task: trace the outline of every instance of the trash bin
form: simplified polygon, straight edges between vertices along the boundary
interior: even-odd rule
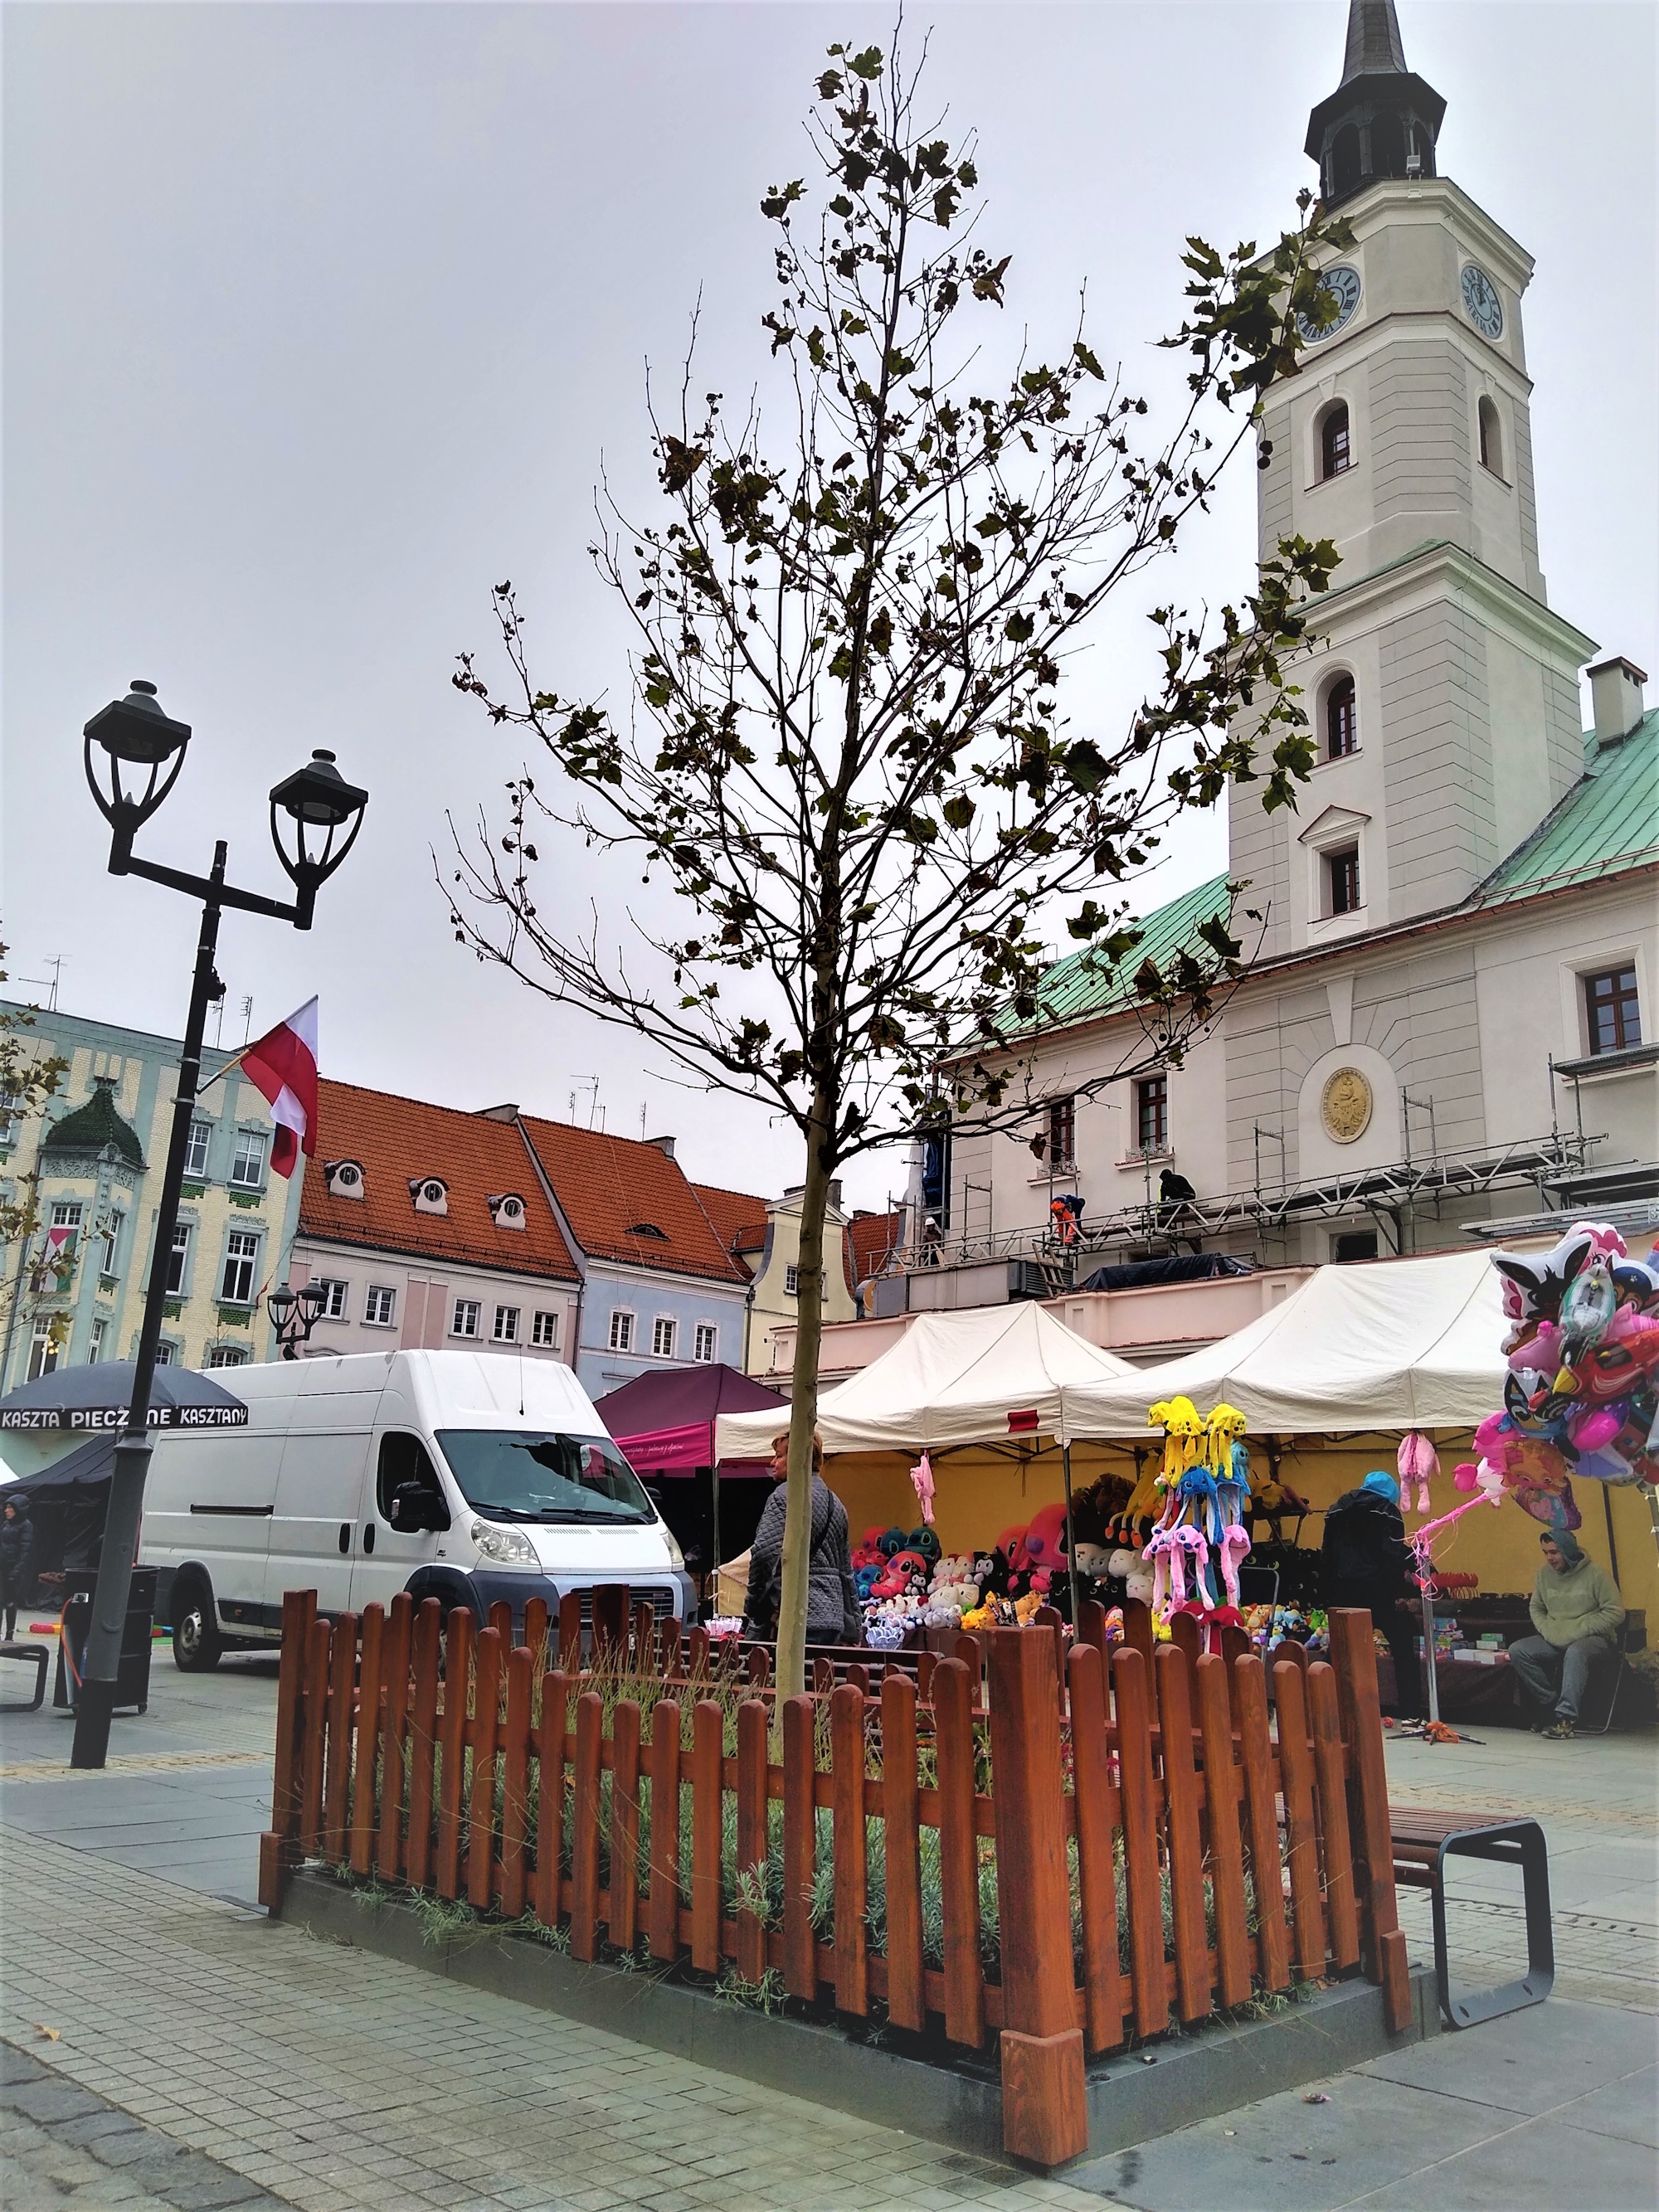
[[[133,1569],[118,1663],[113,1711],[144,1712],[147,1709],[157,1571],[151,1566]],[[70,1571],[65,1577],[66,1595],[59,1635],[53,1702],[56,1708],[76,1708],[97,1576],[90,1571]]]

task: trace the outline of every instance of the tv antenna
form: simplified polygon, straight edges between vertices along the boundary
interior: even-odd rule
[[[68,956],[48,956],[42,963],[52,971],[50,978],[28,979],[20,978],[19,981],[37,988],[44,988],[49,992],[44,1012],[53,1012],[58,1011],[59,984],[61,968]]]

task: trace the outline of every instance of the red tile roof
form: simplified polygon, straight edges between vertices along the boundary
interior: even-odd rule
[[[526,1115],[521,1120],[578,1244],[590,1255],[635,1262],[668,1272],[743,1284],[749,1280],[748,1270],[732,1256],[683,1170],[657,1146]],[[764,1202],[746,1199],[744,1206],[749,1213]]]
[[[324,1079],[319,1085],[319,1142],[316,1155],[306,1162],[298,1233],[366,1248],[574,1282],[578,1273],[516,1128],[476,1115]],[[363,1170],[365,1195],[362,1200],[330,1195],[324,1174],[325,1161],[355,1160]],[[418,1176],[439,1176],[448,1187],[448,1212],[442,1215],[416,1212],[409,1184]],[[525,1200],[525,1229],[497,1228],[489,1209],[489,1197],[514,1193]]]
[[[847,1232],[854,1288],[881,1271],[902,1246],[905,1216],[901,1209],[887,1213],[856,1213],[849,1223]]]
[[[692,1187],[726,1253],[739,1255],[760,1252],[764,1247],[768,1224],[767,1201],[754,1195],[696,1183]]]

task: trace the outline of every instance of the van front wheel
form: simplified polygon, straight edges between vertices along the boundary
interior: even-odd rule
[[[223,1650],[210,1593],[200,1583],[191,1581],[175,1594],[173,1613],[173,1650],[176,1667],[185,1672],[210,1671],[216,1668]]]

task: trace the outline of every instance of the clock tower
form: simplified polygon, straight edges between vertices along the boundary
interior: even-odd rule
[[[1407,67],[1393,0],[1351,0],[1342,82],[1312,112],[1305,150],[1320,166],[1322,197],[1352,228],[1353,244],[1322,258],[1337,319],[1302,354],[1299,372],[1267,395],[1258,504],[1261,557],[1293,533],[1335,541],[1341,562],[1316,614],[1316,647],[1299,673],[1318,763],[1293,814],[1264,815],[1248,786],[1231,795],[1230,866],[1270,917],[1263,956],[1287,954],[1376,932],[1460,904],[1538,824],[1583,772],[1577,673],[1594,642],[1551,611],[1539,564],[1522,301],[1534,264],[1526,252],[1438,167],[1444,100]]]

